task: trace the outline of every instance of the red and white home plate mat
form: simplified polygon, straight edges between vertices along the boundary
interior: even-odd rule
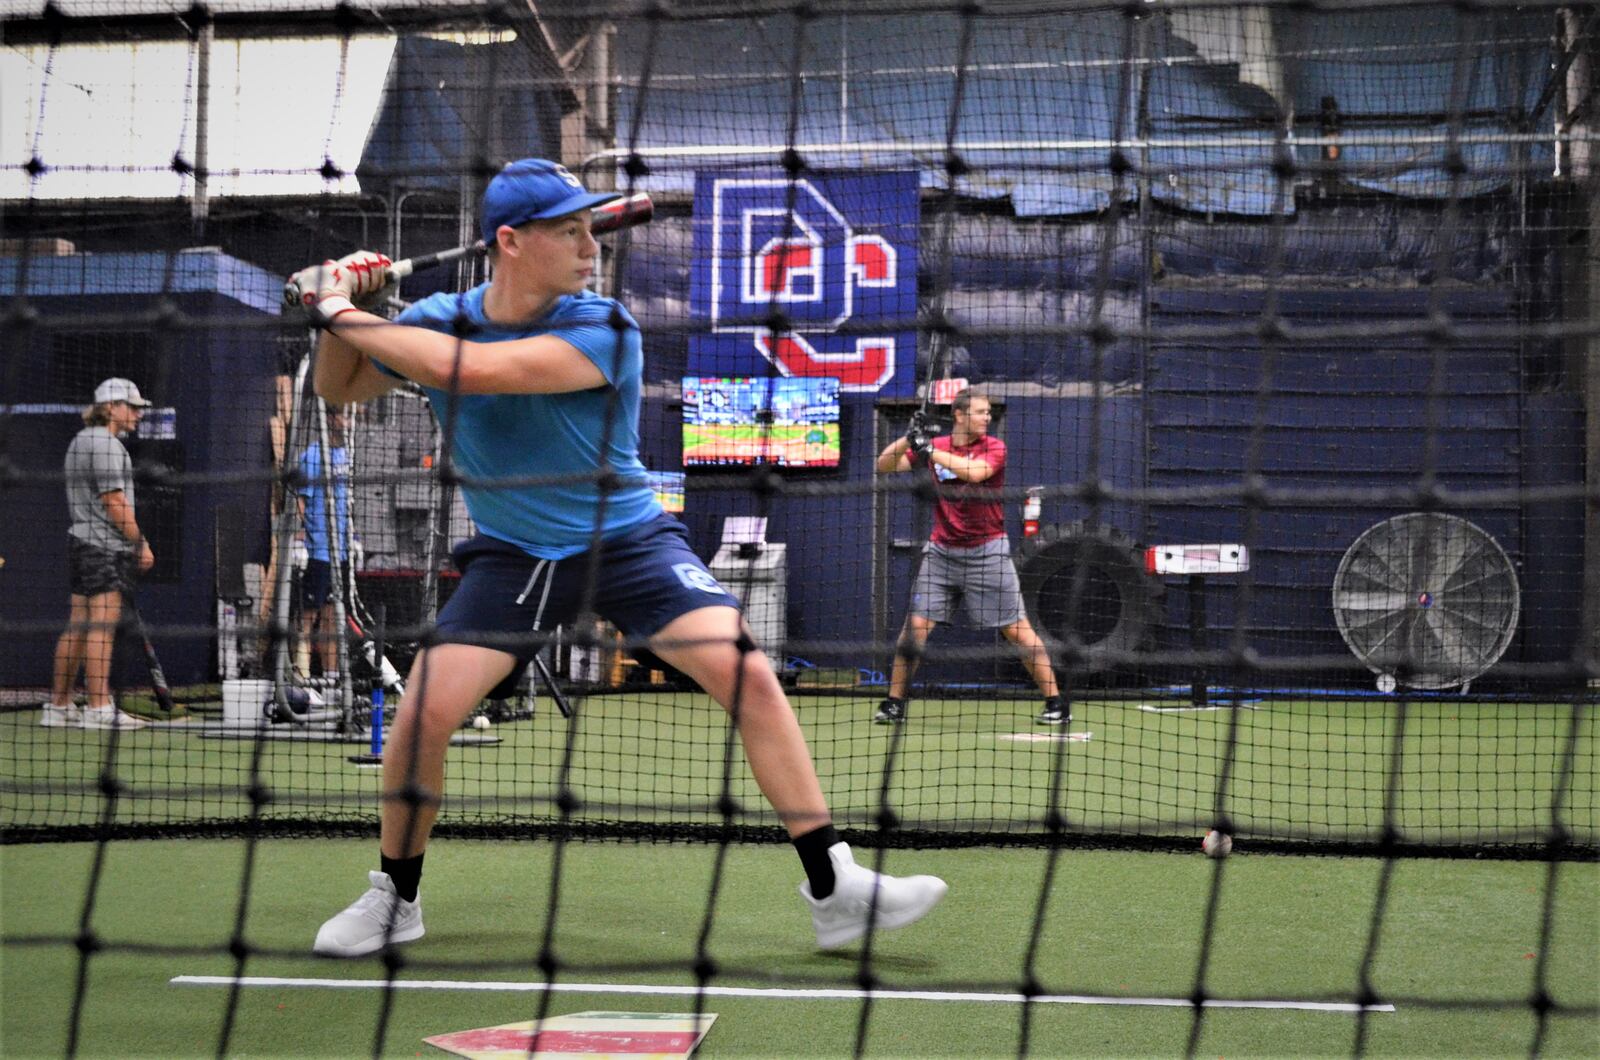
[[[711,1013],[685,1014],[590,1011],[548,1018],[540,1022],[536,1033],[534,1020],[425,1037],[424,1042],[450,1053],[473,1060],[552,1060],[580,1056],[588,1060],[682,1060],[690,1055],[718,1017]]]

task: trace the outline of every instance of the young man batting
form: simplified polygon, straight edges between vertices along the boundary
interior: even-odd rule
[[[954,425],[951,434],[934,437],[920,412],[906,435],[893,441],[877,456],[878,473],[895,473],[925,468],[937,485],[933,530],[915,579],[911,601],[896,651],[889,694],[873,718],[882,725],[906,721],[910,684],[928,637],[937,624],[950,621],[960,606],[977,628],[997,628],[1017,646],[1022,661],[1045,698],[1038,723],[1064,726],[1069,720],[1045,646],[1028,619],[1004,524],[1004,512],[999,497],[1005,477],[1006,449],[1004,442],[988,432],[992,416],[990,400],[968,388],[957,394],[952,403]]]
[[[807,878],[800,888],[821,947],[844,946],[868,930],[908,925],[932,910],[947,890],[937,877],[884,877],[854,863],[849,847],[837,838],[802,732],[781,687],[744,626],[737,604],[690,548],[683,525],[663,513],[647,483],[637,447],[643,359],[639,327],[620,304],[587,291],[599,252],[588,219],[592,208],[618,196],[588,193],[564,167],[530,158],[507,166],[488,184],[482,204],[482,234],[493,264],[492,280],[463,294],[437,294],[408,308],[392,323],[356,308],[386,283],[388,259],[366,251],[304,270],[293,277],[323,331],[314,374],[317,393],[335,405],[374,399],[409,378],[426,391],[465,484],[465,500],[480,533],[454,550],[463,579],[437,620],[437,631],[414,662],[384,756],[380,870],[369,873],[370,890],[317,932],[315,953],[355,957],[423,935],[418,881],[442,786],[448,739],[484,697],[505,694],[539,646],[530,633],[573,622],[586,602],[628,636],[646,638],[655,654],[697,682],[733,716],[752,773],[793,839]]]

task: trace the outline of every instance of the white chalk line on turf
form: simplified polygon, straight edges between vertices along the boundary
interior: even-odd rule
[[[689,985],[545,983],[500,981],[338,979],[330,978],[253,977],[179,975],[169,980],[170,985],[196,986],[287,987],[331,989],[374,989],[495,992],[538,992],[731,997],[778,999],[862,1000],[869,996],[867,991],[851,988],[760,988],[721,986],[698,987]],[[1342,1013],[1395,1011],[1394,1005],[1286,1000],[1236,1000],[1216,998],[1203,1001],[1205,1008],[1278,1009]],[[1023,1003],[1024,997],[1018,993],[904,990],[878,990],[869,992],[873,1000],[914,1000],[948,1002]],[[1040,995],[1033,998],[1035,1003],[1191,1008],[1189,999],[1079,995]]]
[[[1201,706],[1186,705],[1182,706],[1170,706],[1154,704],[1139,704],[1137,709],[1141,711],[1162,714],[1210,712],[1234,709],[1256,710],[1256,706],[1250,703],[1237,704],[1231,703],[1224,703]]]

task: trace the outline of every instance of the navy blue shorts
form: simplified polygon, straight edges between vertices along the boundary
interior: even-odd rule
[[[438,616],[434,643],[464,643],[490,647],[516,656],[519,666],[489,697],[502,698],[514,692],[517,677],[534,656],[541,641],[526,634],[571,624],[581,607],[592,558],[588,551],[559,561],[540,560],[503,541],[480,534],[458,545],[452,556],[463,578]],[[685,527],[677,519],[663,515],[602,543],[594,577],[593,610],[630,638],[649,638],[681,615],[708,606],[739,607],[736,598],[721,586],[690,547]]]
[[[330,600],[332,584],[331,565],[329,561],[309,559],[301,575],[299,603],[302,611],[318,611]]]

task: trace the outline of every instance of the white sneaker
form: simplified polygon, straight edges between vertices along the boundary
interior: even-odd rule
[[[914,923],[933,909],[947,893],[947,884],[937,877],[922,875],[901,878],[879,874],[856,864],[847,843],[839,842],[828,848],[836,878],[833,894],[819,901],[813,898],[808,880],[800,885],[800,893],[810,907],[819,947],[829,949],[845,945],[865,935],[870,921],[874,930],[894,929]]]
[[[409,902],[400,899],[388,874],[380,871],[369,871],[370,889],[343,911],[324,923],[318,931],[313,948],[314,954],[338,957],[358,957],[381,951],[387,942],[395,944],[416,940],[424,935],[419,898]]]
[[[80,727],[82,723],[81,712],[78,706],[71,704],[60,706],[50,703],[45,703],[42,707],[39,724],[44,727]]]
[[[128,731],[141,729],[148,724],[145,720],[123,712],[114,707],[86,707],[81,710],[81,726],[86,729],[96,729]]]

